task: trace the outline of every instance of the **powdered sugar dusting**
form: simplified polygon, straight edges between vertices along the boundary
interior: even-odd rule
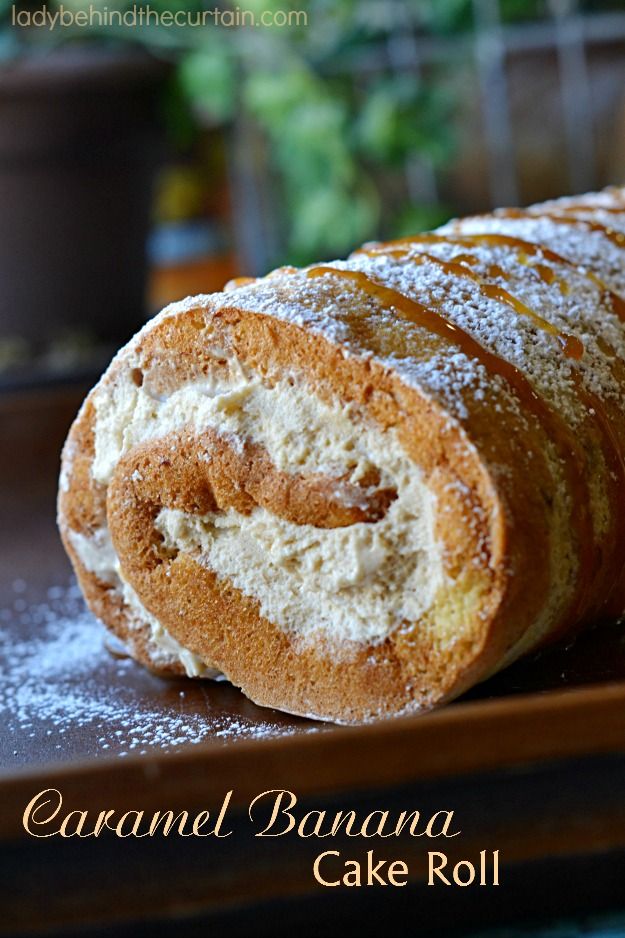
[[[0,641],[6,650],[1,667],[0,714],[8,738],[5,762],[17,764],[32,761],[32,751],[36,749],[38,760],[51,761],[85,757],[123,756],[175,749],[214,740],[225,744],[248,738],[258,739],[314,730],[318,727],[240,702],[238,692],[229,686],[208,691],[203,683],[160,680],[129,659],[115,657],[105,648],[103,626],[86,610],[78,586],[51,588],[45,601],[30,606],[21,580],[14,585],[15,598],[11,607],[0,610]],[[233,713],[227,706],[233,702],[237,708],[250,713]]]
[[[601,193],[597,210],[592,201],[566,216],[567,201],[532,208],[528,212],[553,211],[568,223],[530,214],[515,218],[500,214],[461,220],[439,229],[438,233],[504,234],[552,249],[570,263],[560,264],[544,257],[544,263],[554,265],[555,283],[544,282],[519,260],[519,249],[489,244],[471,246],[483,281],[504,287],[554,327],[582,341],[585,356],[579,364],[564,356],[553,335],[500,300],[486,295],[478,283],[432,264],[386,254],[355,253],[346,261],[335,261],[324,266],[341,271],[360,271],[374,281],[432,309],[474,337],[480,345],[521,370],[541,396],[573,427],[584,417],[575,388],[578,375],[593,393],[625,403],[602,341],[622,358],[625,351],[625,330],[605,298],[600,282],[625,296],[624,250],[603,232],[589,228],[583,216],[598,218],[615,230],[625,225],[625,216],[601,208],[621,208],[620,192]],[[442,348],[423,327],[404,321],[392,310],[348,279],[307,276],[307,271],[288,271],[255,281],[230,292],[186,301],[165,311],[164,316],[183,314],[195,305],[214,311],[229,305],[281,319],[315,332],[343,349],[343,354],[374,359],[396,372],[403,381],[439,401],[453,418],[464,419],[466,391],[479,396],[493,386],[493,377],[480,362],[447,344]],[[360,315],[383,327],[376,331],[376,348],[367,345],[353,325]],[[434,243],[415,248],[448,260],[468,248]],[[502,280],[491,271],[496,264],[507,274]],[[510,387],[504,382],[499,391],[514,400]],[[384,335],[394,336],[386,349]]]
[[[625,295],[625,270],[623,264],[623,249],[616,245],[601,231],[590,230],[583,224],[561,224],[547,217],[527,215],[519,218],[502,215],[470,217],[453,222],[439,230],[460,233],[489,233],[506,235],[543,245],[575,264],[592,271],[609,287],[620,294]],[[616,216],[611,215],[610,226],[617,227]]]
[[[563,572],[551,595],[557,615],[576,574],[575,539],[571,551],[567,545],[574,499],[582,506],[587,487],[572,483],[587,469],[592,519],[577,525],[580,545],[608,529],[612,495],[610,479],[620,479],[621,447],[611,432],[609,419],[616,409],[625,409],[625,391],[618,361],[625,359],[625,331],[621,304],[607,288],[625,296],[624,252],[613,231],[625,228],[625,208],[614,194],[604,194],[599,207],[561,203],[543,207],[554,215],[540,217],[538,208],[458,221],[438,231],[432,240],[358,252],[345,261],[334,261],[317,270],[284,270],[226,293],[191,298],[167,308],[122,354],[124,368],[104,379],[94,400],[97,416],[94,479],[104,484],[122,450],[109,442],[114,436],[121,444],[136,415],[137,392],[130,371],[141,354],[140,337],[164,319],[193,315],[192,325],[202,327],[202,310],[206,311],[206,341],[225,341],[217,322],[250,313],[281,321],[319,336],[335,346],[335,355],[373,362],[442,407],[448,426],[491,411],[542,423],[550,438],[543,447],[554,485],[547,495],[555,545],[562,541],[561,556],[554,547],[552,567]],[[521,239],[524,244],[464,237],[469,244],[437,242],[438,238],[481,233]],[[529,629],[522,642],[532,642],[550,626],[549,610],[538,625]],[[99,463],[99,440],[106,440],[107,464]],[[580,431],[580,446],[573,445],[571,430]],[[564,458],[572,457],[572,473],[566,474]],[[581,548],[578,573],[584,573]],[[164,342],[161,355],[171,354]],[[500,467],[489,467],[494,478]]]
[[[417,243],[407,249],[406,255],[398,258],[381,255],[375,259],[381,269],[372,271],[377,278],[398,283],[403,292],[418,287],[421,301],[436,303],[449,318],[477,337],[480,343],[526,372],[536,389],[574,424],[580,419],[580,408],[572,378],[572,369],[576,368],[587,387],[602,397],[621,401],[621,388],[605,350],[605,342],[620,358],[625,358],[625,331],[600,285],[575,266],[540,256],[519,259],[520,251],[507,245],[449,243]],[[564,354],[556,335],[549,332],[550,327],[563,336],[574,336],[582,342],[584,350],[582,360],[574,365]],[[470,265],[463,262],[450,273],[423,257],[423,252],[444,262],[470,256]],[[483,284],[493,285],[508,294],[509,302],[484,296]],[[520,301],[526,308],[526,314],[513,310],[510,303]],[[546,282],[537,271],[547,272],[551,280]],[[396,265],[396,271],[387,272],[389,262]],[[471,278],[477,276],[483,280],[481,285]]]

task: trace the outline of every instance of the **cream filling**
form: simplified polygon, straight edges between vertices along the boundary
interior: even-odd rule
[[[305,639],[321,629],[334,639],[368,643],[381,640],[403,623],[416,621],[430,607],[441,580],[438,558],[431,562],[427,534],[429,506],[423,501],[418,481],[407,481],[384,518],[376,523],[358,523],[345,528],[324,530],[308,525],[295,525],[259,507],[246,517],[233,510],[199,517],[168,509],[161,510],[156,523],[167,547],[194,554],[200,562],[259,603],[262,616]]]
[[[130,624],[147,625],[150,630],[151,651],[155,664],[167,664],[173,661],[180,661],[188,677],[219,677],[221,673],[214,669],[206,667],[201,658],[182,646],[143,605],[131,585],[124,580],[117,555],[115,551],[107,528],[100,528],[90,537],[72,530],[68,532],[71,543],[82,565],[102,581],[116,590],[131,613]]]
[[[164,398],[150,392],[148,380],[139,388],[134,385],[129,373],[121,375],[112,387],[101,387],[96,397],[95,453],[91,471],[96,482],[108,485],[118,461],[136,445],[188,427],[199,434],[207,428],[216,430],[241,446],[246,439],[261,444],[279,470],[295,474],[314,473],[337,477],[348,474],[350,482],[356,483],[373,467],[384,468],[388,446],[403,459],[403,464],[412,474],[418,471],[405,455],[394,434],[363,425],[355,407],[324,403],[293,377],[283,379],[271,387],[264,386],[257,375],[246,373],[236,358],[229,356],[229,374],[225,377],[211,377],[183,385]],[[209,451],[199,457],[210,460]]]
[[[380,521],[333,529],[293,524],[258,506],[248,517],[231,510],[200,517],[164,508],[156,521],[168,548],[194,554],[197,560],[259,603],[262,614],[284,629],[305,639],[321,630],[330,638],[365,643],[381,641],[403,623],[416,621],[429,609],[444,578],[442,549],[434,534],[436,504],[434,495],[423,482],[420,471],[407,456],[394,431],[365,424],[354,408],[323,402],[292,375],[268,387],[255,375],[248,375],[235,358],[229,358],[229,375],[186,384],[164,399],[150,394],[147,379],[139,389],[125,376],[111,388],[102,388],[96,400],[94,478],[108,483],[117,461],[135,445],[186,428],[199,433],[209,427],[242,446],[246,440],[262,445],[277,468],[293,474],[316,473],[357,482],[374,466],[381,472],[379,486],[396,488],[397,497]],[[199,452],[199,458],[209,460],[212,454]]]

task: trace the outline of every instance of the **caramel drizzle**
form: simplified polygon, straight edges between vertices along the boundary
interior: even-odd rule
[[[625,300],[592,271],[582,267],[543,245],[508,235],[483,233],[454,235],[452,240],[461,243],[483,243],[519,249],[521,262],[524,253],[531,256],[541,256],[550,261],[574,269],[583,275],[602,291],[612,310],[619,320],[625,324]],[[548,284],[553,281],[545,271],[551,271],[546,265],[535,264],[531,267],[538,272],[544,282]],[[561,281],[560,285],[563,293],[568,293],[570,289],[566,281]],[[538,217],[527,214],[521,217],[531,218]]]
[[[469,278],[478,285],[481,295],[502,302],[514,309],[516,313],[531,319],[543,331],[555,337],[561,345],[566,356],[578,360],[584,355],[584,345],[576,336],[562,331],[539,315],[534,310],[504,288],[496,284],[487,282],[466,264],[479,263],[479,259],[473,255],[467,254],[458,255],[452,261],[444,260],[426,252],[411,253],[409,247],[390,249],[383,246],[378,249],[369,249],[362,252],[370,256],[383,255],[408,258],[415,263],[432,263],[447,273]],[[488,272],[490,276],[499,276],[508,281],[509,276],[499,265],[491,264]]]
[[[392,240],[371,248],[365,247],[353,253],[388,253],[384,250],[387,246],[416,245],[423,243],[444,243],[470,246],[474,244],[490,244],[519,250],[521,257],[524,253],[530,256],[540,256],[549,261],[574,269],[599,287],[610,304],[612,310],[621,322],[625,323],[625,300],[593,272],[582,267],[543,245],[509,235],[490,233],[458,233],[442,235],[428,232],[418,235]],[[532,269],[537,271],[545,283],[553,282],[544,271],[550,269],[546,265],[534,264]],[[563,293],[569,293],[569,288],[567,282],[561,280],[560,285]],[[532,218],[540,217],[527,214],[519,217]],[[543,269],[542,275],[539,268]]]
[[[246,276],[242,276],[229,279],[223,287],[223,292],[228,292],[236,290],[255,283],[257,282],[258,278]]]
[[[261,280],[285,274],[290,274],[297,273],[298,268],[288,265],[273,269],[264,278],[260,278],[248,276],[242,276],[233,278],[228,281],[223,288],[224,292],[229,292],[253,284],[257,283]]]
[[[326,275],[331,275],[352,281],[364,292],[378,300],[383,306],[395,310],[403,318],[457,346],[469,357],[475,358],[490,372],[501,376],[513,386],[527,406],[540,412],[541,419],[553,414],[549,407],[544,403],[523,373],[514,365],[487,349],[472,336],[450,320],[441,312],[440,307],[426,306],[389,287],[383,285],[359,271],[340,269],[328,266],[319,266],[308,269],[307,276],[313,278]]]
[[[571,266],[576,266],[551,249],[543,245],[505,234],[484,232],[469,233],[461,232],[453,232],[442,234],[438,234],[434,232],[427,232],[392,240],[376,245],[381,248],[424,243],[435,243],[458,244],[469,246],[482,243],[497,246],[507,246],[519,249],[530,255],[538,255],[554,262],[561,263]],[[357,254],[366,249],[377,246],[373,245],[365,245],[363,249],[355,252]]]
[[[594,212],[599,211],[608,214],[621,214],[625,215],[625,202],[619,206],[600,206],[602,205],[593,206],[582,203],[572,203],[565,206],[560,206],[558,210],[566,213],[583,212]]]
[[[573,502],[579,554],[578,582],[572,606],[571,617],[581,618],[587,606],[589,593],[594,581],[594,535],[592,519],[589,510],[590,498],[585,472],[585,455],[580,443],[561,417],[542,399],[522,372],[514,365],[484,347],[468,333],[446,318],[438,308],[428,307],[391,288],[384,286],[361,272],[325,266],[309,268],[306,276],[313,278],[329,275],[352,282],[367,295],[373,297],[384,307],[393,311],[402,318],[440,337],[449,344],[457,346],[468,356],[479,361],[489,373],[500,376],[513,387],[522,403],[538,420],[555,442],[563,457]]]
[[[594,414],[602,435],[604,456],[609,469],[619,481],[615,489],[615,507],[613,528],[618,528],[618,519],[625,516],[625,458],[620,442],[615,435],[606,412],[597,396],[585,390],[577,372],[573,372],[575,391],[582,405]],[[549,260],[573,266],[571,262],[542,246],[505,235],[478,235],[479,240],[498,243],[504,238],[506,245],[522,251],[519,258],[523,264],[527,262],[527,255],[540,255]],[[577,343],[568,349],[564,343],[564,352],[573,358],[580,358],[584,350],[583,343],[574,336],[568,336],[564,333],[557,337]],[[552,268],[542,264],[534,264],[531,268],[537,271],[542,281],[549,284],[557,277]],[[614,310],[622,321],[625,314],[625,305],[618,294],[608,291]],[[481,262],[474,254],[457,254],[452,263],[459,264],[463,261],[470,264]],[[620,562],[611,581],[610,595],[623,575],[624,563]],[[489,276],[499,276],[508,279],[506,272],[496,264],[491,264],[488,270]],[[598,336],[598,344],[606,354],[615,355],[614,349]],[[511,296],[513,309],[527,315],[525,305]],[[547,326],[549,331],[558,332],[551,324],[534,314],[532,318],[540,321],[543,328]],[[592,272],[587,272],[590,279],[606,292],[606,287]],[[381,251],[373,251],[369,253],[385,253],[396,256],[398,252],[394,250],[385,250],[385,246],[381,245]],[[414,239],[405,240],[406,248],[418,242]],[[440,260],[425,253],[420,256],[436,261]],[[426,235],[428,241],[434,237],[444,239],[440,236]],[[486,295],[491,295],[492,287],[487,287]],[[618,555],[615,549],[612,554],[615,559]]]
[[[613,521],[611,534],[612,542],[611,557],[603,571],[608,587],[602,607],[606,605],[618,584],[625,579],[625,552],[619,552],[617,540],[619,535],[620,519],[625,517],[625,454],[621,442],[613,430],[608,414],[599,398],[583,386],[579,374],[573,370],[574,387],[579,400],[594,419],[602,439],[602,447],[607,468],[616,482],[613,486]],[[405,245],[397,251],[383,244],[377,249],[364,251],[369,254],[385,253],[394,256],[408,255],[410,247],[423,242],[470,244],[476,242],[508,246],[519,251],[519,260],[526,264],[528,255],[539,255],[550,261],[579,269],[577,265],[544,246],[510,236],[486,233],[449,238],[431,233],[387,243]],[[625,322],[625,304],[621,297],[609,288],[591,271],[582,270],[583,274],[599,287],[610,301],[612,309],[621,322]],[[535,263],[532,267],[546,284],[552,283],[556,275],[551,267]],[[461,254],[454,258],[455,262],[479,263],[479,259],[470,254]],[[598,344],[606,354],[615,355],[614,349],[598,336]],[[488,275],[507,276],[497,265],[491,265]],[[578,344],[583,353],[583,344],[575,337],[571,337]],[[438,260],[427,254],[417,255],[432,260]],[[511,304],[519,312],[525,312],[515,304]]]
[[[542,419],[552,412],[539,396],[523,373],[514,365],[487,349],[472,336],[450,320],[442,313],[440,307],[427,306],[409,298],[402,293],[379,283],[362,272],[335,268],[328,266],[319,266],[308,269],[307,276],[313,278],[329,274],[352,281],[364,292],[378,300],[383,306],[393,309],[399,313],[401,317],[437,335],[450,343],[460,347],[467,356],[477,359],[490,372],[501,376],[513,386],[527,406],[538,410]]]
[[[583,225],[587,230],[600,232],[613,243],[620,248],[625,248],[625,234],[617,231],[611,227],[589,219],[578,217],[567,217],[558,213],[544,212],[537,214],[521,209],[510,208],[499,210],[493,213],[495,217],[512,218],[546,218],[557,224],[572,226]]]
[[[351,280],[362,290],[405,318],[457,346],[470,357],[474,357],[491,373],[500,375],[514,388],[522,402],[547,429],[563,456],[574,507],[579,559],[577,588],[571,606],[571,618],[582,618],[588,611],[588,598],[596,576],[593,523],[589,508],[590,497],[584,469],[586,463],[584,451],[563,419],[539,396],[525,376],[518,368],[485,348],[470,335],[445,317],[438,308],[428,307],[376,282],[360,271],[343,270],[328,266],[317,266],[307,270],[307,277],[331,275]],[[480,259],[469,253],[457,255],[453,261],[446,261],[424,252],[411,256],[409,247],[424,243],[444,243],[466,245],[481,243],[505,246],[517,249],[520,263],[527,264],[528,256],[540,256],[547,260],[574,268],[601,289],[620,321],[625,323],[625,301],[595,274],[543,245],[508,235],[489,233],[439,235],[429,232],[358,250],[355,254],[407,256],[418,262],[429,261],[476,282],[485,294],[508,304],[518,313],[529,316],[546,331],[557,336],[566,355],[577,360],[583,356],[583,343],[576,337],[562,332],[503,288],[486,282],[468,266],[480,263]],[[582,385],[580,373],[571,370],[576,393],[600,430],[606,464],[616,481],[612,485],[615,508],[611,533],[611,559],[606,566],[603,576],[608,586],[599,608],[604,608],[625,576],[625,552],[619,550],[620,519],[625,517],[625,452],[600,399]],[[625,247],[625,235],[597,222],[576,218],[568,218],[546,213],[539,217],[513,208],[496,213],[503,217],[520,218],[546,217],[560,224],[582,224],[589,230],[599,231],[620,247]],[[543,282],[550,285],[558,278],[552,268],[539,262],[530,266]],[[509,275],[498,265],[493,263],[487,269],[487,276],[509,279]],[[563,294],[570,292],[568,282],[559,279],[558,284]],[[253,282],[255,278],[237,278],[231,286]],[[297,268],[283,267],[271,273],[295,273]],[[625,213],[625,205],[622,210],[614,208],[603,210]],[[606,352],[614,353],[608,344],[604,342]]]
[[[587,412],[587,419],[591,419],[599,430],[605,462],[608,472],[608,478],[612,480],[612,521],[610,534],[611,544],[606,553],[608,558],[602,573],[606,585],[603,591],[604,597],[598,608],[602,609],[607,606],[619,585],[625,580],[625,551],[619,550],[619,543],[621,519],[625,518],[625,451],[622,442],[614,431],[609,415],[599,397],[584,386],[578,372],[572,371],[576,395]],[[577,269],[599,288],[620,322],[625,323],[625,302],[619,294],[612,290],[592,271],[584,269],[544,246],[509,236],[485,233],[468,236],[468,243],[474,240],[498,245],[503,243],[519,251],[519,261],[527,263],[527,255],[542,255],[545,259]],[[533,264],[532,269],[536,270],[545,283],[552,283],[556,275],[552,269],[546,265]],[[615,357],[615,349],[598,335],[597,344],[605,354]],[[603,230],[606,226],[599,226],[597,230]]]

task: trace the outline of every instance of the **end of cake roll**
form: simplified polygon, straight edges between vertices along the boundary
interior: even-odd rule
[[[138,659],[160,673],[202,676],[223,674],[257,703],[323,719],[352,722],[427,709],[472,684],[477,667],[488,666],[494,647],[486,645],[492,622],[505,603],[507,554],[504,510],[494,484],[458,422],[387,368],[295,325],[229,308],[214,312],[206,302],[193,311],[171,312],[119,359],[85,405],[66,446],[60,504],[61,531],[89,602]],[[171,359],[174,346],[184,352]]]
[[[593,427],[568,419],[565,406],[577,399],[564,378],[561,402],[538,366],[563,335],[584,335],[588,323],[562,325],[547,290],[563,272],[546,248],[534,267],[545,274],[541,313],[550,330],[516,314],[532,297],[508,300],[522,286],[517,255],[493,245],[490,258],[440,235],[422,252],[365,252],[347,261],[301,271],[288,268],[214,296],[198,297],[167,308],[122,350],[84,404],[65,445],[59,495],[59,529],[90,607],[144,665],[161,674],[227,678],[256,703],[311,717],[349,723],[424,711],[452,698],[594,608],[592,592],[608,574],[596,565],[600,547],[609,553],[613,541],[611,463]],[[604,304],[596,283],[587,296]],[[595,483],[583,481],[592,461]]]

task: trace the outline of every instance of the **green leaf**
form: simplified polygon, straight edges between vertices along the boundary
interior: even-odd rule
[[[374,233],[378,220],[378,204],[374,193],[364,189],[353,192],[324,187],[308,192],[290,206],[290,242],[298,263],[308,263],[321,254],[343,255]]]
[[[412,155],[427,155],[433,162],[441,162],[448,157],[451,149],[450,122],[450,100],[448,94],[439,89],[433,90],[423,86],[414,76],[403,75],[379,79],[366,93],[359,116],[354,125],[354,144],[367,159],[385,165],[399,165]]]
[[[225,44],[213,43],[211,47],[190,52],[180,63],[179,72],[180,85],[195,106],[217,120],[227,120],[234,114],[237,95],[237,80],[235,64],[229,48]]]

